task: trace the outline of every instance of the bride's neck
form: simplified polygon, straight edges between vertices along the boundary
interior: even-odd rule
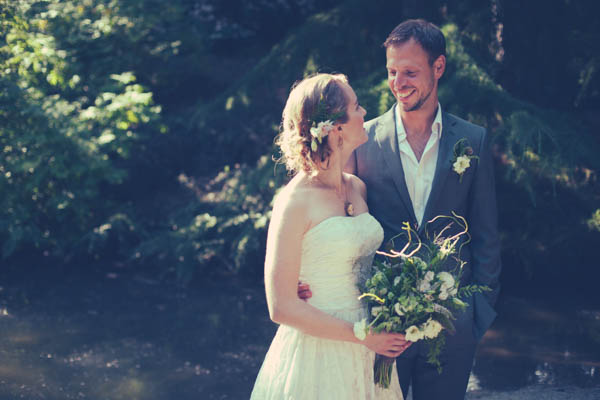
[[[330,155],[329,162],[322,166],[318,166],[312,177],[317,179],[321,184],[335,190],[340,193],[345,193],[344,188],[344,177],[343,170],[345,165],[339,152],[340,151],[335,151]]]
[[[329,169],[321,169],[317,170],[313,177],[315,179],[319,181],[322,185],[335,190],[339,192],[343,192],[344,181],[343,174],[343,170],[341,166],[337,165],[330,165]]]

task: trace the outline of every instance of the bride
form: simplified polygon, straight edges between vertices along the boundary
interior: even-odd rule
[[[367,140],[363,125],[366,110],[358,104],[356,95],[344,75],[317,74],[300,82],[292,89],[283,112],[282,132],[277,140],[287,167],[295,175],[276,197],[268,234],[265,267],[265,285],[270,318],[280,325],[259,373],[251,397],[256,400],[273,399],[341,399],[402,399],[402,393],[395,375],[389,389],[379,389],[373,383],[373,364],[376,353],[395,358],[411,344],[400,334],[366,332],[364,321],[366,310],[357,298],[360,294],[357,287],[359,272],[370,264],[383,239],[383,229],[368,212],[366,201],[366,187],[358,177],[343,172],[343,167],[353,151]],[[310,284],[312,297],[305,302],[297,295],[299,281]]]

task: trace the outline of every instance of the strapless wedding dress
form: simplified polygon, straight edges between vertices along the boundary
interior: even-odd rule
[[[373,374],[374,353],[361,344],[325,339],[311,336],[289,326],[281,325],[278,329],[259,372],[251,397],[256,400],[403,400],[394,366],[392,381],[389,389],[382,389],[374,385]],[[366,309],[357,298],[360,294],[357,285],[370,268],[375,253],[383,239],[383,228],[370,214],[366,213],[353,217],[336,216],[326,219],[308,231],[303,238],[300,279],[310,285],[312,296],[307,303],[333,316],[354,323],[366,317]]]

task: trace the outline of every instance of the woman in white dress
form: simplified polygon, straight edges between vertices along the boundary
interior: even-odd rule
[[[331,400],[402,399],[402,393],[395,376],[389,389],[383,390],[373,384],[373,366],[375,353],[395,358],[411,344],[400,334],[366,332],[361,322],[366,316],[366,309],[357,298],[360,294],[357,287],[358,271],[372,260],[383,239],[383,229],[367,211],[365,184],[357,177],[343,172],[343,167],[353,151],[367,140],[363,125],[366,112],[359,104],[355,94],[344,75],[319,74],[302,81],[292,89],[283,113],[282,131],[277,141],[288,169],[296,174],[276,197],[268,234],[265,267],[265,285],[270,318],[280,325],[259,373],[251,397],[256,400],[275,399],[324,399]],[[297,296],[299,280],[311,286],[312,297],[305,302]]]

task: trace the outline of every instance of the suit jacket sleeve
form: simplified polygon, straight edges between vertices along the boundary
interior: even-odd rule
[[[493,308],[498,296],[500,288],[499,278],[501,269],[500,250],[500,242],[497,224],[497,208],[493,162],[489,142],[489,135],[484,131],[483,138],[480,143],[479,158],[476,172],[470,194],[470,206],[468,210],[468,218],[472,240],[471,244],[473,283],[488,286],[492,290],[484,293],[476,293],[473,299],[475,327],[475,335],[479,340],[494,320],[496,313]]]

